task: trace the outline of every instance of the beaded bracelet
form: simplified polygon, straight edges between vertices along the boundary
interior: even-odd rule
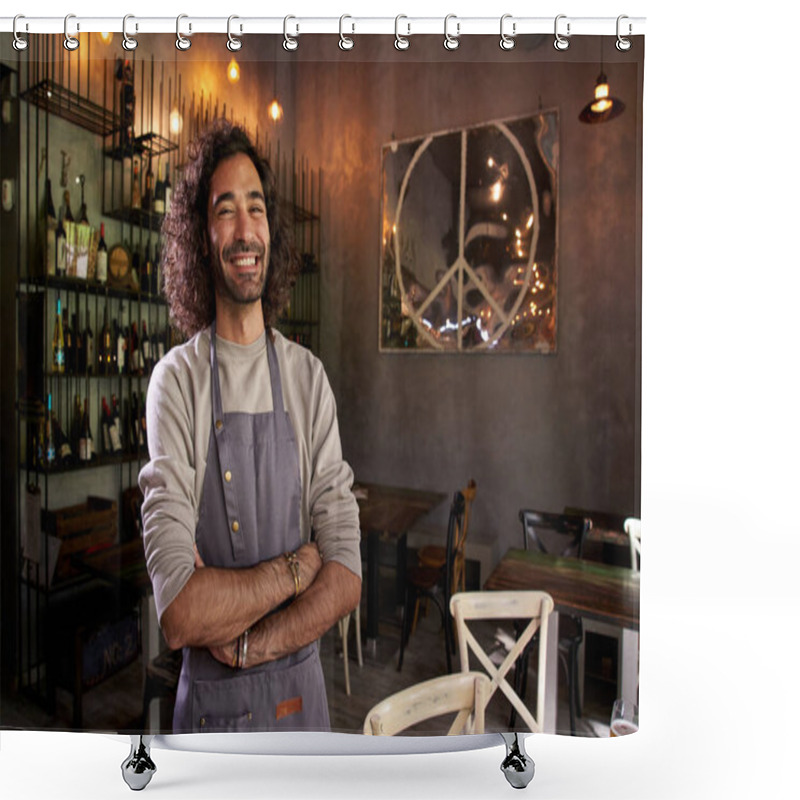
[[[284,556],[292,573],[295,585],[295,598],[299,595],[301,589],[300,578],[300,564],[296,552],[286,552]]]

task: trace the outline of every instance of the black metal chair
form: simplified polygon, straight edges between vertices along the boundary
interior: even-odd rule
[[[445,550],[445,563],[440,567],[422,566],[413,566],[408,569],[406,575],[405,597],[400,649],[397,670],[402,670],[404,652],[410,636],[415,609],[419,598],[425,596],[430,597],[436,604],[440,612],[445,635],[447,673],[452,673],[452,656],[455,652],[455,640],[449,607],[453,586],[453,575],[459,534],[464,523],[465,499],[461,491],[457,491],[454,495],[450,511]],[[443,584],[443,592],[437,591],[437,587]]]
[[[523,543],[526,550],[534,548],[543,553],[565,557],[582,558],[584,538],[591,523],[580,515],[550,513],[527,509],[521,509],[519,515],[523,530]],[[583,638],[582,620],[578,617],[559,615],[559,654],[565,666],[568,690],[571,734],[575,736],[578,711],[578,651]],[[524,700],[527,684],[528,661],[531,649],[538,640],[538,635],[532,639],[519,661],[519,667],[515,672],[515,691]],[[512,709],[509,725],[513,730],[516,720],[516,711]]]

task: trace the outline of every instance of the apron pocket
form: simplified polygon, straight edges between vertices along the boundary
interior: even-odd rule
[[[324,679],[317,651],[315,647],[298,662],[281,668],[258,669],[216,680],[195,680],[193,684],[192,727],[195,732],[244,732],[286,730],[329,730],[330,725]]]

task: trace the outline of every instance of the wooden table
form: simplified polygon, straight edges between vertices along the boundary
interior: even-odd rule
[[[379,604],[379,548],[381,537],[388,538],[397,543],[397,602],[402,606],[405,583],[406,551],[406,535],[412,526],[446,498],[444,493],[359,482],[352,488],[358,500],[361,530],[367,537],[367,621],[366,630],[368,643],[374,646],[378,636]]]
[[[545,732],[556,733],[558,674],[558,617],[560,612],[608,623],[622,628],[621,684],[618,693],[625,699],[635,701],[638,683],[639,601],[640,573],[624,567],[611,566],[583,560],[546,555],[539,552],[511,549],[505,555],[484,584],[485,590],[540,590],[548,592],[554,600],[554,610],[548,626],[546,667]]]

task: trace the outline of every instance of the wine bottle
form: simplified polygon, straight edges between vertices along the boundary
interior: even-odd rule
[[[94,372],[96,367],[95,356],[95,345],[93,332],[90,323],[89,311],[87,309],[87,323],[83,333],[86,368],[86,373],[91,376]]]
[[[158,176],[155,187],[155,191],[153,207],[154,212],[161,215],[165,214],[165,184],[163,178],[163,165],[161,161],[159,161]]]
[[[57,300],[56,318],[53,342],[53,372],[61,374],[65,372],[66,365],[64,332],[62,324],[61,301],[60,296]]]
[[[129,357],[131,372],[134,375],[140,375],[142,371],[141,364],[141,353],[137,328],[136,324],[134,321],[131,326],[131,334],[129,350]]]
[[[80,436],[79,443],[79,457],[81,461],[88,462],[92,460],[94,453],[94,448],[90,422],[89,401],[88,396],[84,401],[84,410]]]
[[[118,368],[119,374],[125,374],[129,372],[128,357],[128,333],[127,328],[124,329],[120,326],[118,330],[117,346]]]
[[[64,222],[75,222],[71,211],[70,202],[70,195],[68,190],[65,190],[63,194],[64,202]]]
[[[66,232],[63,223],[63,217],[59,215],[56,231],[56,240],[55,245],[56,249],[55,262],[55,269],[57,277],[63,277],[66,273],[67,250],[66,247]]]
[[[131,276],[135,285],[141,290],[141,255],[138,247],[135,247],[132,252],[131,265]]]
[[[114,319],[113,324],[111,343],[110,361],[108,361],[109,369],[109,374],[115,375],[119,373],[118,361],[119,357],[118,353],[119,331],[118,323]]]
[[[85,352],[84,348],[83,335],[80,326],[80,315],[73,312],[72,319],[73,362],[73,369],[75,374],[84,375],[86,370]]]
[[[80,395],[76,395],[73,407],[73,416],[70,433],[71,445],[73,452],[80,458],[80,451],[79,446],[81,435],[82,416],[81,407]]]
[[[96,259],[96,267],[95,269],[96,279],[101,285],[105,285],[107,281],[108,249],[104,237],[104,223],[101,223],[100,230],[100,236],[98,244]]]
[[[154,189],[153,182],[152,158],[148,158],[148,165],[144,180],[144,191],[142,195],[142,209],[149,212],[152,208],[154,199],[153,194]]]
[[[138,451],[141,438],[141,434],[139,428],[140,424],[140,420],[138,408],[138,395],[133,391],[131,402],[130,425],[130,433],[131,449],[133,453]]]
[[[52,395],[48,392],[47,401],[47,413],[45,421],[44,442],[44,464],[46,468],[52,468],[56,462],[56,452],[53,434],[52,405]]]
[[[110,415],[105,397],[103,395],[101,405],[101,432],[103,451],[104,454],[108,454],[112,452],[112,449],[110,437]]]
[[[144,374],[149,374],[152,369],[152,353],[151,342],[147,332],[147,328],[146,319],[142,319],[142,330],[140,350],[141,353],[140,360],[141,367]]]
[[[68,313],[65,307],[63,311],[63,319],[62,323],[64,342],[64,350],[65,368],[64,370],[66,374],[75,374],[75,354],[71,328],[68,323]]]
[[[165,348],[166,332],[162,330],[159,334],[157,338],[157,360],[161,360],[165,354]]]
[[[134,209],[142,209],[142,202],[141,189],[139,177],[139,163],[135,161],[134,166],[131,207]]]
[[[47,275],[52,276],[56,274],[56,263],[57,259],[56,240],[56,233],[58,225],[52,194],[51,181],[47,178],[45,184],[45,216],[46,240],[45,263],[45,271]]]
[[[69,441],[59,423],[57,418],[54,413],[52,417],[53,435],[56,453],[56,459],[64,466],[72,466],[74,463],[74,454],[70,445]]]
[[[153,292],[152,275],[152,268],[150,238],[148,240],[145,251],[141,277],[141,292],[150,294],[149,293]]]
[[[172,186],[170,180],[170,166],[168,161],[166,168],[166,177],[164,183],[164,212],[166,215],[170,211],[172,199]]]
[[[123,151],[132,147],[134,138],[135,96],[133,74],[133,70],[129,60],[118,59],[116,63],[116,78],[121,82],[120,95],[120,146]]]
[[[122,440],[123,433],[119,407],[119,402],[116,396],[112,394],[111,403],[111,416],[112,422],[110,430],[113,452],[121,452],[124,448],[124,444]]]
[[[106,304],[104,307],[104,319],[103,324],[99,338],[98,347],[98,353],[97,362],[99,375],[104,375],[108,374],[109,357],[109,353],[111,346],[111,341],[110,332],[108,324],[108,308]]]

